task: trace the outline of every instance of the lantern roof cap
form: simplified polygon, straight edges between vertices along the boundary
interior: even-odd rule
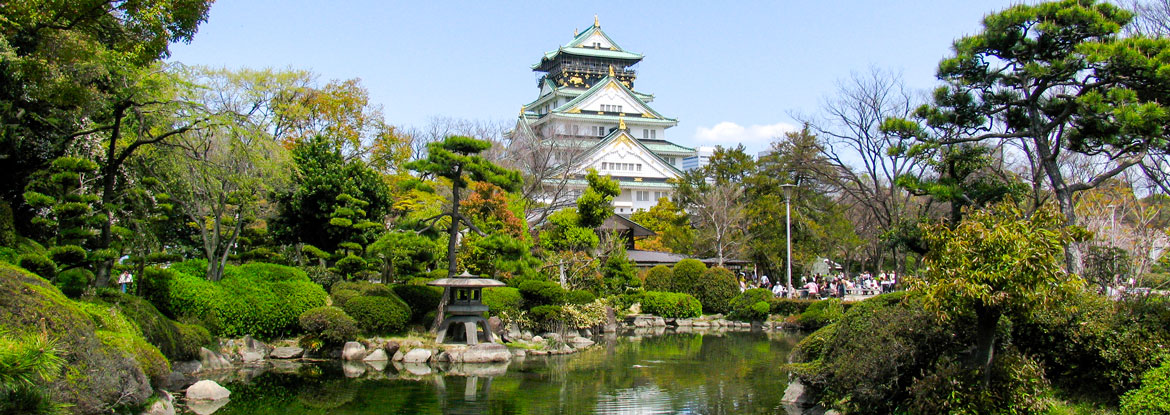
[[[483,278],[470,274],[466,270],[464,273],[455,277],[438,279],[426,283],[431,286],[450,287],[477,288],[488,287],[499,287],[507,285],[499,280],[488,278]]]

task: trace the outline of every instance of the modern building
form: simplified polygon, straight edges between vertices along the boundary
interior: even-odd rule
[[[529,139],[512,141],[522,145],[553,149],[558,153],[549,158],[558,163],[556,184],[569,187],[572,194],[586,188],[585,175],[590,168],[619,180],[621,193],[614,201],[615,213],[628,214],[640,209],[649,209],[662,197],[671,197],[675,186],[668,181],[681,177],[683,159],[694,156],[695,150],[667,140],[667,130],[677,125],[678,121],[660,114],[650,106],[655,96],[635,90],[636,66],[643,58],[641,54],[625,50],[604,33],[595,16],[594,25],[576,34],[570,42],[546,54],[531,68],[539,74],[537,99],[522,107],[515,132]],[[554,180],[546,178],[545,183],[551,186]]]
[[[695,155],[683,159],[682,168],[685,171],[689,171],[702,168],[709,164],[710,157],[714,154],[715,148],[708,146],[703,146],[698,148]]]

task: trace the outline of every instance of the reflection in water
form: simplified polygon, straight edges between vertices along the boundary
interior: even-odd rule
[[[267,372],[246,383],[228,384],[233,400],[215,414],[323,414],[448,413],[459,414],[592,413],[643,414],[666,413],[782,413],[781,400],[788,378],[782,367],[789,351],[800,338],[795,334],[734,333],[678,333],[647,337],[621,337],[602,339],[597,346],[579,354],[563,356],[532,356],[501,365],[443,365],[436,367],[395,363],[381,371],[373,367],[356,368],[338,363],[305,366],[293,373]]]

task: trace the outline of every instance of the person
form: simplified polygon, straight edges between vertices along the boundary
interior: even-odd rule
[[[773,295],[776,297],[785,297],[786,291],[786,287],[785,287],[781,284],[775,284],[772,290]]]
[[[746,291],[746,284],[743,278],[739,278],[741,279],[738,279],[740,291],[742,292]]]
[[[760,288],[769,288],[771,287],[770,282],[767,275],[763,275],[761,278],[760,283]]]
[[[818,286],[814,281],[810,281],[804,287],[807,291],[807,298],[814,298],[818,297]]]
[[[838,296],[840,299],[844,300],[846,295],[846,287],[847,285],[845,280],[843,279],[839,279],[838,282],[837,286]]]

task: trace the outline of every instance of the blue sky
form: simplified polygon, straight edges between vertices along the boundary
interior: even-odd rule
[[[537,97],[536,74],[529,68],[542,54],[571,40],[574,28],[586,29],[598,14],[602,29],[625,49],[644,54],[635,88],[655,95],[654,109],[681,122],[667,132],[667,138],[687,146],[746,144],[753,152],[766,148],[769,139],[795,124],[790,114],[814,114],[835,90],[838,81],[873,67],[901,73],[909,86],[926,91],[935,86],[934,72],[938,61],[949,54],[952,40],[978,31],[982,17],[1019,1],[840,1],[706,2],[594,1],[586,2],[338,1],[221,0],[212,6],[209,19],[190,44],[173,45],[171,61],[228,68],[307,68],[319,74],[322,80],[360,78],[391,124],[422,127],[433,116],[486,120],[513,120],[522,105]]]

